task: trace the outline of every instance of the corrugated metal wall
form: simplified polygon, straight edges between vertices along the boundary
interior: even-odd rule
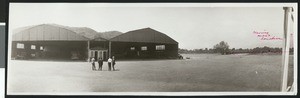
[[[150,58],[148,59],[155,58],[177,58],[178,52],[178,44],[169,44],[155,43],[151,43],[133,42],[112,42],[112,56],[114,56],[119,59],[145,59]],[[165,45],[165,50],[156,50],[156,45]],[[147,47],[147,50],[141,50],[141,47],[145,47],[143,46]],[[131,50],[131,47],[135,47],[135,49],[133,50]]]
[[[15,41],[46,41],[44,40],[51,41],[51,40],[58,41],[82,41],[89,40],[89,39],[82,36],[70,30],[64,28],[52,26],[50,25],[39,25],[34,27],[33,27],[19,32],[14,34],[12,40]]]
[[[150,28],[144,28],[146,29],[141,29],[133,31],[128,32],[111,39],[110,39],[111,41],[122,42],[137,42],[154,43],[161,43],[174,44],[178,44],[178,42],[177,42],[168,36],[164,34]]]

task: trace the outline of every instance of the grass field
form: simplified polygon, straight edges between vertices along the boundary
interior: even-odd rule
[[[91,71],[91,64],[87,62],[53,61],[31,61],[13,60],[9,62],[8,71],[7,86],[8,94],[16,92],[183,92],[206,91],[280,91],[281,75],[281,55],[224,55],[202,54],[183,54],[184,57],[191,57],[191,59],[177,60],[155,60],[133,61],[117,61],[116,67],[119,71],[107,71],[107,62],[104,63],[104,71]],[[289,84],[291,84],[293,71],[289,71]],[[289,68],[293,70],[293,59],[291,55],[291,59]]]

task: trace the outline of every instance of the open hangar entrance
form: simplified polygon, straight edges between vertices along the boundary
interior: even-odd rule
[[[104,40],[106,39],[98,40],[100,39],[96,40],[94,39],[93,41],[89,41],[88,44],[89,49],[88,52],[88,60],[91,60],[91,58],[97,59],[95,60],[102,58],[100,59],[107,60],[109,56],[108,50],[109,44],[108,46],[108,41]]]

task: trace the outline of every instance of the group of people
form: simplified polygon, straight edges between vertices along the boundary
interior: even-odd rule
[[[111,59],[110,57],[107,61],[108,63],[108,71],[112,71],[110,70],[115,71],[115,66],[116,62],[114,57],[113,55]],[[99,65],[98,70],[101,71],[102,71],[103,59],[101,58],[100,57],[97,61],[98,63],[98,67]],[[97,70],[96,67],[95,63],[96,61],[96,59],[95,58],[91,58],[92,68],[92,70]]]

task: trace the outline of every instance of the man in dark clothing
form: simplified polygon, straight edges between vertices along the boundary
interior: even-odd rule
[[[102,71],[103,59],[101,58],[98,59],[98,63],[99,67],[98,70]]]
[[[116,62],[115,64],[115,59],[113,55],[112,60],[112,67],[114,72],[115,70],[115,66]]]

